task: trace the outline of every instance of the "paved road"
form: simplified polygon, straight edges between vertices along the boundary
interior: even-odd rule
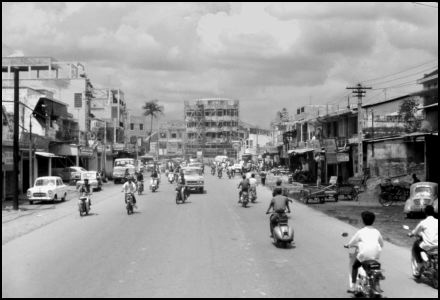
[[[269,240],[268,217],[264,214],[270,198],[269,190],[258,188],[259,202],[248,208],[238,207],[236,186],[239,180],[218,179],[206,174],[206,194],[193,194],[185,205],[176,205],[174,201],[174,187],[166,182],[162,183],[157,194],[147,191],[145,195],[138,196],[138,209],[134,215],[128,216],[125,211],[120,185],[108,185],[104,191],[95,193],[92,214],[86,217],[80,217],[76,209],[76,201],[67,201],[56,208],[70,213],[36,230],[9,241],[2,246],[2,297],[350,297],[345,291],[347,287],[348,254],[342,245],[347,241],[340,236],[342,232],[354,233],[356,228],[296,202],[290,222],[295,226],[295,246],[290,249],[276,249]],[[382,287],[387,297],[437,297],[437,290],[423,284],[417,284],[409,278],[409,250],[386,243],[382,258],[387,278]]]

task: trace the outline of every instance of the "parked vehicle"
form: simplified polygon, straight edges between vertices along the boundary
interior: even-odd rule
[[[404,212],[407,216],[409,218],[413,216],[413,214],[423,212],[426,206],[430,205],[434,206],[435,212],[438,213],[438,184],[433,182],[419,182],[411,185],[409,198],[406,201],[404,208]]]
[[[362,262],[362,266],[358,268],[358,276],[356,280],[355,289],[355,297],[377,298],[381,297],[382,292],[379,288],[381,279],[382,280],[386,278],[383,275],[383,271],[379,262],[375,260],[367,260]],[[356,250],[349,252],[349,259],[350,263],[349,274],[349,280],[351,283],[351,267],[353,264],[357,254],[357,248],[352,248]],[[342,236],[347,237],[349,233],[343,233]],[[348,249],[348,246],[344,245],[344,247]]]
[[[273,213],[270,217],[270,220],[274,217],[278,217],[277,218],[277,224],[273,227],[272,234],[272,240],[274,244],[278,247],[281,246],[285,248],[286,248],[293,242],[294,236],[293,228],[289,226],[287,214],[285,212],[281,214],[278,213],[277,216]]]
[[[55,176],[47,176],[43,177],[40,177],[35,180],[34,186],[27,190],[27,197],[31,205],[35,201],[50,201],[54,202],[59,200],[62,201],[66,200],[68,188],[68,186],[63,183],[61,177]]]
[[[87,170],[82,167],[76,166],[70,166],[72,167],[67,167],[63,169],[60,173],[60,176],[64,182],[67,182],[73,184],[77,181],[81,179],[81,174],[82,172],[86,172]]]
[[[102,180],[97,171],[86,171],[81,173],[81,178],[76,184],[76,188],[77,188],[83,184],[84,184],[84,179],[88,179],[89,183],[89,184],[93,190],[102,190]]]
[[[432,285],[436,289],[438,289],[438,247],[429,251],[422,251],[421,256],[424,262],[420,270],[420,277],[426,278]],[[416,262],[412,262],[411,265],[413,269],[413,275],[414,273],[414,269],[416,266]],[[410,229],[408,225],[403,225],[404,229],[409,231]],[[419,240],[422,238],[419,236],[414,236]]]
[[[380,190],[379,201],[382,205],[386,207],[391,206],[395,202],[404,201],[408,198],[409,194],[409,183],[403,181],[397,180],[399,179],[392,180],[389,178],[385,178],[380,184]]]

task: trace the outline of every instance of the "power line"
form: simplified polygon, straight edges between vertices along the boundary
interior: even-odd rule
[[[414,4],[425,6],[433,8],[437,8],[438,10],[438,6],[434,6],[422,3],[416,2],[411,2]]]
[[[361,82],[361,83],[365,83],[367,82],[369,83],[375,81],[379,79],[383,79],[389,77],[400,74],[400,73],[404,73],[414,69],[416,69],[425,65],[430,64],[434,62],[438,62],[438,60],[431,60],[431,61],[412,67],[411,67],[402,71],[397,72],[392,74],[386,75],[379,77],[362,81]]]
[[[417,73],[412,73],[407,75],[385,81],[380,81],[373,83],[376,85],[390,82],[402,79],[413,76],[418,75],[421,73],[428,71],[433,71],[439,67],[437,66],[433,67],[432,67],[415,72]]]

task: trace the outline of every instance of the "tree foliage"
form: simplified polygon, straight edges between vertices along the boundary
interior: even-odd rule
[[[414,132],[420,130],[421,122],[420,118],[416,118],[417,108],[419,104],[418,101],[412,98],[404,100],[399,109],[399,113],[404,123],[405,131],[408,132]]]

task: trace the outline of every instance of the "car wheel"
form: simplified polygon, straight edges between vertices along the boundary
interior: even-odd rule
[[[61,199],[61,201],[65,201],[66,199],[67,194],[65,192],[64,195]]]
[[[57,195],[56,194],[52,200],[53,205],[57,199]]]
[[[33,205],[33,201],[31,199],[29,202],[30,205]]]
[[[406,214],[407,219],[411,219],[413,215],[412,212],[410,212]]]

